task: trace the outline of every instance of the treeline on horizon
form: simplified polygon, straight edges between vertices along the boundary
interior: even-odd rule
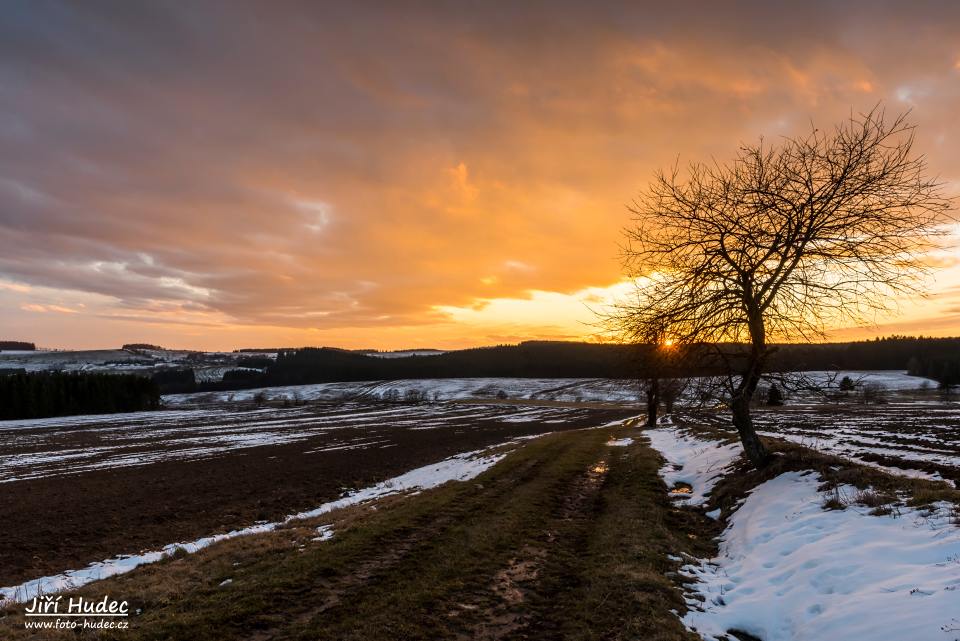
[[[163,393],[178,393],[331,382],[403,379],[501,377],[532,378],[639,378],[644,376],[652,346],[543,341],[530,341],[519,344],[458,350],[437,355],[384,359],[371,357],[359,352],[326,347],[314,348],[280,349],[276,361],[253,359],[240,365],[262,368],[229,370],[222,381],[197,383],[191,370],[167,371],[155,375]],[[847,370],[907,370],[911,374],[929,377],[949,385],[960,383],[960,338],[893,337],[848,343],[779,345],[770,358],[769,369],[773,371]],[[680,376],[710,375],[722,372],[711,346],[697,346],[671,375]]]
[[[22,341],[18,341],[0,340],[0,351],[35,351],[36,347],[35,343]]]
[[[147,377],[124,374],[44,372],[30,373],[17,373],[0,376],[0,420],[14,419],[37,418],[85,414],[99,414],[159,409],[160,391],[157,383]]]

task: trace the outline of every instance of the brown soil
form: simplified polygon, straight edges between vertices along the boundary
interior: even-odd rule
[[[232,450],[201,460],[162,461],[144,465],[93,470],[77,474],[4,482],[0,496],[0,585],[8,585],[86,565],[117,554],[137,552],[244,527],[261,520],[276,520],[294,512],[310,509],[340,496],[345,488],[362,487],[461,452],[483,448],[521,436],[600,425],[630,415],[628,410],[592,410],[580,408],[564,423],[462,420],[450,428],[422,430],[383,424],[316,434],[295,443]],[[391,440],[388,446],[309,452],[353,434]],[[69,447],[84,447],[83,428],[75,428]]]

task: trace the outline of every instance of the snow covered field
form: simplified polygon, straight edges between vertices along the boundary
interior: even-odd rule
[[[926,387],[931,388],[936,388],[937,382],[930,379],[908,375],[905,371],[883,370],[846,370],[842,371],[811,371],[802,373],[805,378],[815,384],[825,387],[829,385],[835,386],[845,377],[849,377],[857,386],[868,385],[876,385],[886,390],[897,391],[915,390]]]
[[[444,401],[470,399],[497,398],[585,402],[636,403],[640,395],[634,382],[609,379],[538,379],[516,378],[455,378],[451,379],[421,379],[363,382],[329,383],[261,388],[246,390],[169,395],[162,399],[169,406],[216,403],[251,402],[258,393],[268,400],[308,400],[337,401],[347,399],[366,399],[370,400],[415,398],[430,401]]]
[[[23,369],[29,372],[57,370],[68,371],[133,371],[151,366],[153,359],[124,350],[92,350],[88,351],[63,352],[55,351],[22,351],[16,352],[6,351],[0,352],[0,369]]]
[[[686,600],[690,608],[682,622],[708,640],[730,639],[730,631],[744,632],[766,641],[786,641],[868,639],[882,641],[954,639],[960,611],[960,533],[952,504],[936,504],[931,510],[903,508],[891,515],[873,516],[853,504],[844,510],[824,511],[819,479],[814,472],[789,472],[756,487],[730,517],[717,557],[686,564],[681,571],[698,579]],[[652,444],[671,462],[661,472],[668,486],[680,481],[692,484],[693,503],[700,503],[731,458],[729,447],[666,428],[650,431]],[[841,495],[854,496],[857,489],[843,486]]]
[[[308,400],[337,401],[347,399],[415,398],[430,401],[442,401],[485,398],[502,398],[528,400],[545,400],[571,402],[601,402],[625,404],[637,404],[642,396],[635,381],[608,379],[540,379],[518,378],[452,378],[448,379],[419,379],[365,382],[345,382],[260,388],[245,390],[168,395],[162,400],[169,406],[177,406],[218,403],[251,402],[258,394],[268,401],[289,400]],[[912,377],[901,371],[845,371],[841,372],[808,372],[807,379],[825,384],[831,376],[839,381],[844,375],[864,384],[877,384],[890,391],[917,390],[932,383],[927,379]]]
[[[895,473],[937,480],[945,479],[960,480],[960,406],[950,402],[921,401],[875,405],[848,404],[840,405],[809,405],[756,411],[755,423],[761,434],[783,438],[822,451],[843,456],[852,460],[884,468]]]
[[[76,372],[95,372],[148,374],[167,369],[193,369],[198,381],[222,381],[224,371],[237,368],[238,360],[244,357],[259,357],[276,358],[276,352],[194,352],[182,350],[165,350],[143,349],[130,350],[118,349],[61,351],[0,351],[0,370],[6,369],[23,370],[30,372],[55,371]]]
[[[6,421],[0,421],[0,432],[4,445],[0,453],[0,483],[42,477],[81,473],[98,469],[148,465],[162,461],[203,459],[233,450],[310,441],[309,452],[393,447],[404,430],[463,429],[467,426],[488,423],[523,424],[537,422],[549,425],[585,418],[587,410],[559,407],[518,407],[503,405],[475,405],[346,403],[333,406],[310,406],[237,410],[228,407]]]

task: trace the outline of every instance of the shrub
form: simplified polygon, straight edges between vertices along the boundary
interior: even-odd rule
[[[769,387],[766,404],[769,406],[782,406],[784,403],[784,397],[779,387],[774,384]]]

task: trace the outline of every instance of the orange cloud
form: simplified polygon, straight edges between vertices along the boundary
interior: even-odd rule
[[[74,314],[78,313],[78,310],[58,305],[53,305],[31,304],[25,303],[19,307],[24,311],[42,313],[52,312],[66,314]]]
[[[658,168],[691,160],[728,158],[740,141],[796,133],[814,120],[822,127],[882,99],[893,109],[913,105],[920,149],[945,180],[958,180],[956,86],[952,26],[960,20],[959,7],[861,9],[827,2],[795,7],[746,2],[681,14],[676,8],[612,3],[602,10],[572,2],[510,6],[401,8],[392,3],[286,8],[260,21],[257,8],[237,7],[230,12],[172,6],[114,12],[46,3],[0,23],[4,61],[0,169],[0,323],[47,344],[94,346],[122,338],[202,348],[327,342],[355,346],[468,345],[515,338],[590,336],[585,301],[620,282],[619,231],[628,221],[625,206]],[[952,250],[931,259],[944,270],[934,285],[937,292],[960,282]],[[76,311],[69,325],[35,309],[53,304]]]

